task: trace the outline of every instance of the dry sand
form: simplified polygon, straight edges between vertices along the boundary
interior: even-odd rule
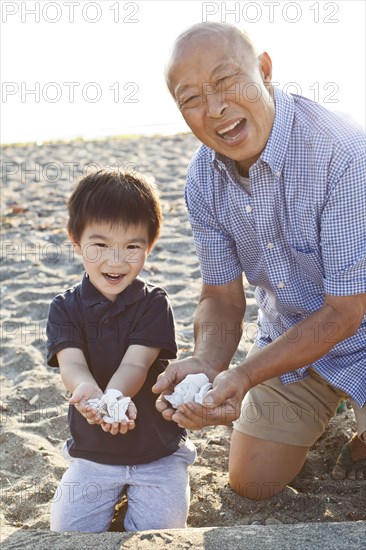
[[[183,190],[187,165],[198,143],[192,135],[162,137],[16,146],[5,147],[3,151],[4,172],[3,199],[3,263],[1,268],[3,321],[2,328],[3,368],[1,379],[3,426],[1,435],[2,451],[2,518],[4,539],[16,529],[48,529],[50,500],[67,464],[60,454],[62,443],[67,436],[65,392],[57,371],[45,365],[45,325],[49,303],[55,294],[78,282],[82,270],[79,260],[73,256],[66,237],[66,200],[77,178],[89,165],[133,167],[148,176],[154,177],[160,190],[165,218],[162,234],[149,258],[143,277],[168,290],[174,308],[180,358],[187,356],[192,350],[192,321],[200,289],[200,273],[183,199]],[[263,524],[315,522],[336,522],[365,520],[365,481],[331,481],[329,474],[338,452],[354,428],[353,411],[347,408],[332,420],[328,430],[309,453],[309,457],[302,471],[287,489],[270,501],[251,502],[234,494],[228,487],[227,468],[230,428],[216,427],[190,433],[198,449],[198,460],[191,468],[192,501],[188,523],[191,527],[225,526],[258,523]],[[249,348],[254,334],[257,311],[252,288],[247,285],[248,306],[245,331],[233,363],[241,362]],[[111,529],[121,529],[121,518],[117,517]]]

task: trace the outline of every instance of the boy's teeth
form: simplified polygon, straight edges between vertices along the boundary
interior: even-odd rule
[[[236,122],[229,126],[224,129],[218,131],[219,134],[221,135],[228,132],[229,131],[235,128],[241,121],[241,119],[237,121]]]

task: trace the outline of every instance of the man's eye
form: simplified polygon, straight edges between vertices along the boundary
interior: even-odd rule
[[[233,78],[234,75],[229,75],[225,76],[219,79],[217,82],[218,85],[224,83],[222,82],[226,82]]]
[[[179,106],[180,108],[189,107],[196,103],[200,99],[200,95],[193,95],[189,97],[180,101],[179,104]]]
[[[234,79],[234,78],[239,76],[239,73],[232,73],[234,74],[230,74],[223,76],[224,77],[218,79],[217,84]]]

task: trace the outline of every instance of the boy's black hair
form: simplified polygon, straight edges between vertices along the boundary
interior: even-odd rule
[[[108,223],[112,226],[116,224],[131,225],[144,225],[148,228],[149,245],[153,245],[159,235],[162,215],[159,197],[154,187],[145,180],[142,176],[122,171],[100,170],[82,178],[70,197],[68,203],[69,217],[67,227],[68,231],[76,242],[80,242],[82,234],[86,226],[91,223]]]

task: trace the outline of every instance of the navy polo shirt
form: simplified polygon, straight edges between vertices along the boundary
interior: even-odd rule
[[[67,443],[69,455],[100,463],[127,465],[147,463],[173,453],[186,441],[186,431],[173,422],[165,421],[155,407],[156,396],[152,393],[151,389],[159,374],[164,371],[168,359],[175,358],[177,350],[175,341],[174,322],[171,306],[166,291],[137,278],[113,302],[104,297],[91,283],[86,273],[81,283],[54,298],[50,306],[47,327],[47,364],[52,367],[58,367],[57,353],[66,348],[78,348],[82,350],[90,370],[99,387],[104,391],[110,379],[119,366],[128,347],[135,344],[161,349],[159,356],[149,369],[145,383],[133,399],[138,411],[135,429],[125,434],[112,435],[103,431],[99,425],[90,425],[74,406],[70,405],[68,417],[71,436]]]

